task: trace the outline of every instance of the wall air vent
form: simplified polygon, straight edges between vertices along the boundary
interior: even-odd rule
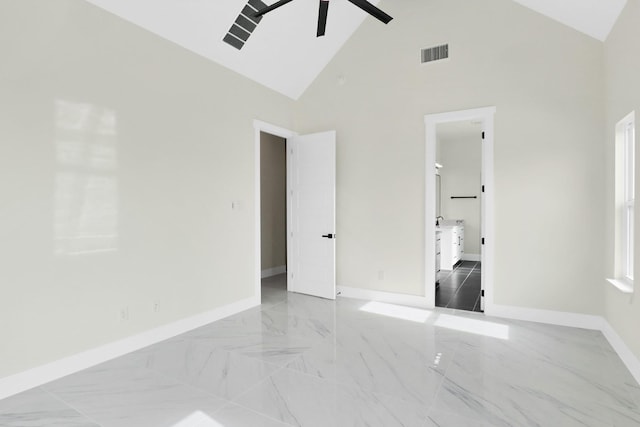
[[[262,18],[262,16],[256,18],[254,15],[258,10],[262,10],[268,6],[260,0],[249,0],[247,4],[243,9],[223,39],[223,41],[239,50],[242,48]]]
[[[449,57],[449,44],[437,46],[436,47],[426,48],[421,50],[421,63],[426,63],[435,61],[445,59]]]

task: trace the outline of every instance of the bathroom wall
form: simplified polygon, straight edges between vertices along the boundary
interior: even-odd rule
[[[481,175],[482,161],[481,132],[476,132],[475,136],[470,136],[466,134],[452,135],[445,139],[439,137],[440,161],[444,168],[440,168],[442,196],[442,215],[446,220],[461,219],[465,220],[465,238],[464,243],[465,259],[471,259],[478,260],[481,253],[480,241],[481,237]],[[459,196],[476,196],[476,199],[451,199]]]

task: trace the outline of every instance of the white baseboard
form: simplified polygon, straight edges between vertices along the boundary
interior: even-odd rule
[[[548,310],[527,308],[492,304],[488,304],[485,308],[485,314],[490,316],[541,323],[595,330],[601,330],[604,319],[600,316]]]
[[[548,310],[491,304],[485,307],[485,315],[495,317],[549,324],[554,325],[601,331],[612,347],[619,356],[639,385],[640,383],[640,360],[628,347],[605,318],[601,316]],[[376,301],[431,309],[435,308],[423,297],[340,286],[338,288],[339,296],[370,301]]]
[[[266,278],[274,276],[281,274],[286,273],[286,265],[282,265],[282,266],[275,267],[267,269],[262,270],[261,273],[261,278]]]
[[[619,356],[639,385],[640,383],[640,360],[636,356],[629,348],[606,319],[602,318],[603,324],[602,333]]]
[[[462,260],[467,261],[472,261],[477,262],[481,261],[481,255],[479,254],[464,253],[462,257]]]
[[[0,379],[0,400],[69,375],[173,337],[221,319],[254,307],[260,305],[260,300],[255,296],[213,310],[173,322],[130,337],[89,350],[7,377]]]
[[[96,348],[4,378],[0,379],[0,400],[63,377],[154,344],[259,305],[260,301],[255,296],[213,310],[184,319]],[[485,314],[490,316],[601,331],[636,380],[640,385],[640,360],[628,347],[605,318],[600,316],[490,304],[485,309]],[[425,297],[377,291],[365,289],[339,286],[338,291],[340,296],[344,297],[433,309]]]
[[[434,307],[433,303],[430,304],[427,298],[419,296],[405,294],[391,293],[366,289],[341,286],[337,286],[338,295],[342,297],[389,303],[429,309],[433,309]]]
[[[605,318],[601,316],[564,312],[499,305],[492,304],[485,307],[485,314],[489,316],[520,320],[530,321],[555,325],[573,327],[601,331],[604,336],[626,366],[639,385],[640,383],[640,360],[629,348]]]

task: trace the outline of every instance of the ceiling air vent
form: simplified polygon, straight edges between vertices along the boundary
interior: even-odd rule
[[[260,0],[250,0],[243,9],[223,39],[223,41],[239,50],[242,48],[262,18],[253,16],[258,11],[268,6]]]
[[[437,46],[436,47],[426,48],[421,50],[421,62],[424,63],[445,59],[449,57],[449,44]]]

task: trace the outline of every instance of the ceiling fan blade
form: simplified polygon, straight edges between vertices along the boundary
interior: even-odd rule
[[[329,0],[320,0],[319,9],[319,13],[317,33],[317,38],[325,35],[329,3]]]
[[[294,0],[281,0],[265,8],[258,11],[254,14],[255,17],[259,17],[280,7]]]
[[[388,24],[393,18],[372,4],[365,0],[347,0],[350,2],[384,23]]]

